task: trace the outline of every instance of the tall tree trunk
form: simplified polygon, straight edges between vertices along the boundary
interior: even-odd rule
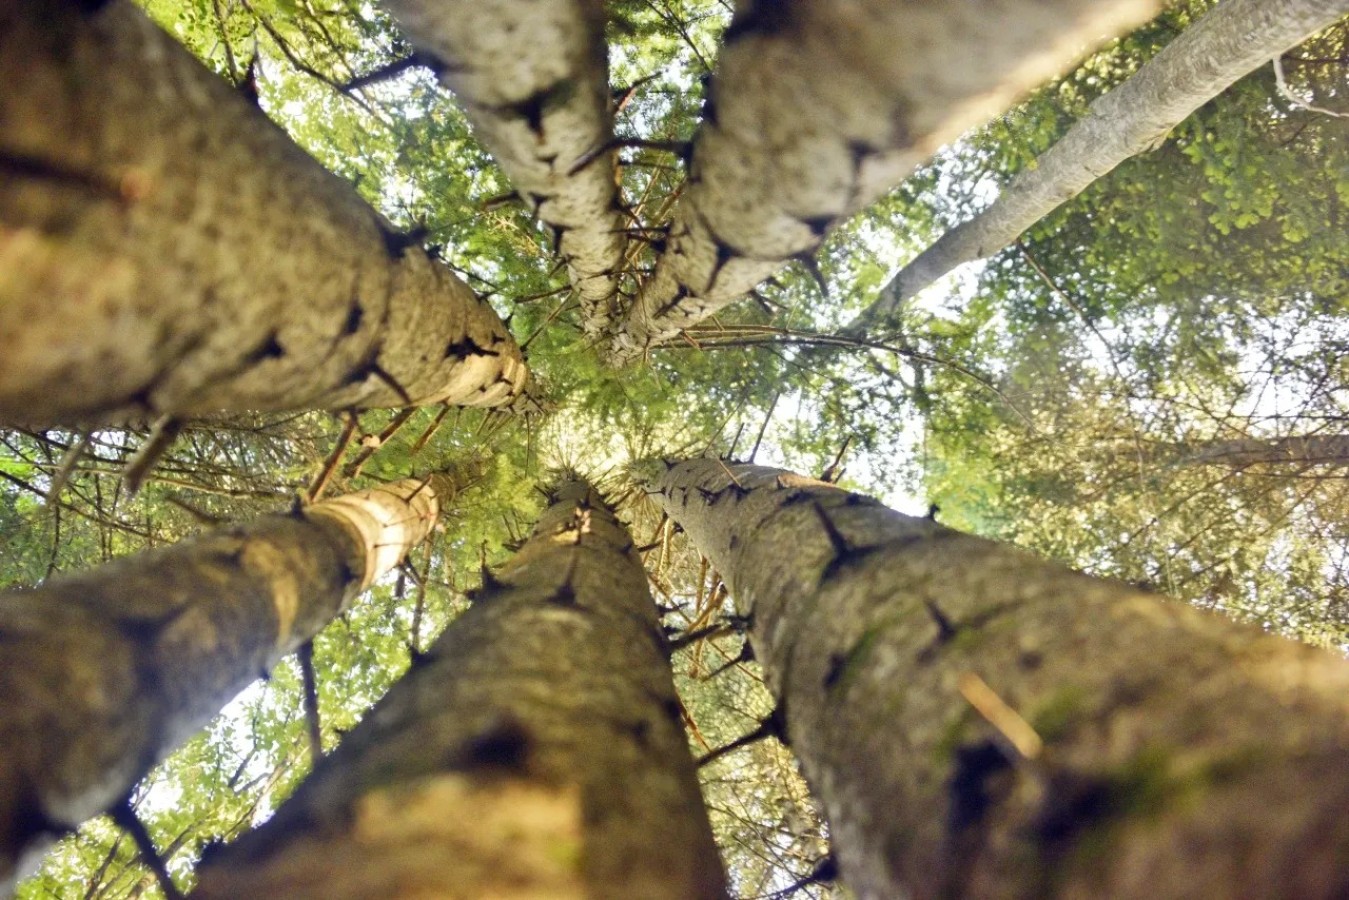
[[[504,0],[500,2],[448,4],[431,0],[386,0],[422,56],[431,59],[442,80],[462,102],[480,137],[513,183],[522,201],[552,230],[582,307],[584,330],[596,335],[610,328],[618,312],[617,277],[623,261],[625,223],[619,212],[613,152],[602,152],[613,135],[603,0]]]
[[[440,402],[487,407],[510,403],[524,388],[526,371],[520,351],[495,313],[461,281],[391,230],[345,182],[324,170],[230,85],[209,72],[128,1],[0,0],[0,214],[0,418],[0,422],[50,425],[162,414],[207,414],[224,410],[407,405]]]
[[[1152,0],[945,0],[925,3],[896,3],[891,0],[786,0],[772,3],[743,0],[725,37],[695,143],[687,187],[675,216],[665,250],[613,341],[613,360],[621,364],[728,305],[795,259],[810,259],[834,224],[877,201],[945,143],[1008,107],[1021,93],[1052,76],[1094,44],[1145,19],[1160,5]]]
[[[630,536],[587,485],[573,481],[560,488],[526,544],[498,576],[488,577],[475,602],[263,827],[205,861],[199,871],[197,898],[278,897],[333,900],[391,896],[700,898],[725,896],[722,876],[682,728],[663,632]]]
[[[239,691],[320,630],[358,594],[422,540],[459,487],[457,479],[440,475],[402,481],[317,503],[289,516],[274,516],[108,564],[89,573],[56,580],[35,589],[0,594],[0,870],[0,894],[53,838],[119,802],[151,766],[188,738]]]
[[[893,512],[869,498],[775,469],[691,459],[652,475],[657,500],[726,578],[740,613],[751,618],[753,648],[784,711],[790,740],[826,810],[844,880],[864,897],[1341,897],[1349,893],[1349,767],[1349,665],[1342,659],[1114,582],[1090,578],[1017,550]]]
[[[897,273],[882,289],[876,301],[842,332],[857,338],[890,319],[919,292],[964,263],[989,256],[1014,243],[1023,232],[1129,158],[1158,146],[1175,126],[1242,77],[1349,14],[1349,0],[1224,0],[1191,26],[1124,83],[1094,101],[1088,114],[1024,171],[1019,174],[986,211],[948,231]]]
[[[1321,465],[1337,467],[1349,466],[1349,436],[1322,434],[1318,435],[1295,435],[1276,438],[1250,438],[1208,441],[1167,445],[1167,453],[1180,465],[1223,465],[1236,468],[1257,465]]]

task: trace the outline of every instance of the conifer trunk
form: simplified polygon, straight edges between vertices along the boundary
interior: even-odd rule
[[[1291,465],[1349,467],[1349,435],[1325,434],[1293,435],[1274,438],[1246,438],[1180,443],[1167,446],[1179,465],[1222,465],[1238,468],[1253,466]]]
[[[1087,577],[1018,550],[894,512],[869,498],[779,470],[693,459],[652,475],[655,498],[726,578],[740,613],[751,618],[752,646],[785,713],[788,737],[828,815],[843,880],[864,897],[1189,897],[1332,898],[1349,894],[1349,766],[1349,666],[1343,659],[1115,582]]]
[[[39,425],[106,422],[168,414],[207,415],[224,410],[335,408],[447,403],[485,407],[511,403],[525,387],[526,370],[518,347],[492,309],[447,269],[391,230],[351,187],[313,161],[238,91],[203,67],[127,0],[0,0],[0,336],[0,422]]]
[[[1127,80],[1092,103],[1090,112],[1032,165],[1018,175],[987,210],[947,232],[905,266],[881,290],[876,301],[842,332],[858,338],[892,319],[908,300],[964,263],[990,256],[1015,242],[1030,227],[1129,158],[1158,146],[1175,126],[1242,77],[1349,14],[1349,0],[1224,0],[1192,25]]]
[[[57,837],[122,800],[147,770],[200,728],[240,690],[318,632],[356,596],[425,537],[459,486],[454,478],[441,475],[398,482],[316,503],[290,516],[274,516],[110,563],[90,572],[52,581],[35,589],[0,593],[0,894]]]
[[[617,365],[633,361],[648,348],[713,315],[795,260],[810,261],[833,226],[887,194],[943,144],[1010,106],[1020,94],[1051,77],[1093,45],[1146,19],[1160,4],[1154,0],[937,0],[898,3],[893,0],[740,0],[722,45],[694,145],[688,180],[659,261],[614,337],[611,360]]]
[[[497,576],[488,576],[473,604],[263,827],[202,862],[196,898],[280,897],[337,900],[378,897],[712,898],[726,893],[682,727],[663,634],[632,539],[589,486],[573,481],[560,487],[527,543]]]
[[[602,0],[509,0],[453,4],[430,0],[385,0],[421,54],[430,61],[463,105],[481,140],[511,180],[520,198],[554,233],[557,251],[566,264],[582,309],[582,325],[589,334],[598,334],[610,327],[618,312],[618,275],[623,263],[625,223],[619,213],[613,151],[601,152],[613,135]]]

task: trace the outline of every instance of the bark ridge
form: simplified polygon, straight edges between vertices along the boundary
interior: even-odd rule
[[[780,470],[704,459],[673,464],[650,479],[657,501],[727,579],[739,613],[751,619],[753,648],[786,715],[788,737],[827,813],[843,878],[861,897],[1163,897],[1214,896],[1332,898],[1349,892],[1349,823],[1342,814],[1349,797],[1349,665],[1343,659],[1119,583],[1086,577],[1018,550],[891,511],[873,499]]]
[[[122,800],[151,767],[198,730],[237,693],[318,632],[362,590],[427,536],[445,502],[455,496],[458,482],[444,475],[403,481],[314,504],[291,516],[273,516],[111,563],[90,572],[55,580],[35,589],[0,593],[0,794],[0,891],[6,890],[52,840]]]
[[[579,481],[559,486],[528,541],[500,572],[486,574],[473,603],[267,824],[202,864],[197,897],[365,898],[375,896],[724,898],[726,890],[681,722],[660,621],[631,538],[593,489]]]
[[[694,145],[688,181],[670,228],[667,247],[612,341],[613,362],[629,363],[649,348],[715,313],[794,260],[810,261],[831,227],[882,197],[947,141],[1008,107],[1020,94],[1053,75],[1082,54],[1086,47],[1143,20],[1160,5],[1152,0],[979,0],[947,0],[922,4],[869,0],[787,0],[740,3],[723,44]]]
[[[235,89],[206,69],[127,0],[109,0],[91,11],[73,0],[19,0],[0,8],[0,165],[0,332],[7,340],[0,361],[0,422],[46,425],[111,422],[169,414],[208,415],[223,410],[269,410],[434,404],[497,406],[510,404],[525,389],[527,373],[520,350],[495,312],[454,275],[393,231],[351,188],[308,156]]]

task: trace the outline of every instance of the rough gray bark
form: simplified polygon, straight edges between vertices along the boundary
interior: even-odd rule
[[[195,732],[240,690],[317,632],[428,533],[443,506],[459,490],[456,478],[434,476],[426,480],[411,479],[317,503],[291,516],[275,516],[125,559],[33,589],[0,594],[0,881],[2,895],[52,840],[122,800],[147,770]]]
[[[873,304],[842,332],[856,338],[889,320],[912,297],[964,263],[990,256],[1015,242],[1030,227],[1129,158],[1158,146],[1175,126],[1242,77],[1349,14],[1349,0],[1224,0],[1192,25],[1121,85],[1097,99],[1088,113],[1030,167],[1018,175],[987,210],[947,232],[905,266],[882,289]]]
[[[619,364],[631,361],[649,347],[710,316],[795,259],[810,257],[832,226],[883,196],[946,142],[1007,107],[1023,92],[1062,69],[1090,45],[1143,20],[1160,5],[1152,0],[948,0],[924,3],[896,3],[891,0],[785,0],[781,2],[742,0],[725,38],[694,147],[687,188],[677,209],[665,250],[613,340],[612,359]]]
[[[779,470],[693,459],[651,474],[655,498],[726,578],[740,614],[751,617],[752,644],[786,716],[789,740],[825,809],[844,881],[864,897],[1191,897],[1332,898],[1349,894],[1349,767],[1349,665],[1342,659],[1118,583],[1086,577],[1013,548],[952,531],[930,520],[903,516],[866,497]]]
[[[551,228],[581,304],[585,330],[596,335],[610,328],[619,310],[617,288],[625,244],[625,224],[619,212],[613,152],[598,153],[613,138],[603,0],[484,0],[455,4],[424,0],[385,0],[421,55],[436,61],[441,80],[460,100],[480,137],[511,180],[522,200]]]
[[[723,878],[689,755],[659,619],[631,539],[593,490],[578,481],[561,486],[524,547],[476,596],[474,603],[262,828],[206,860],[200,868],[197,898],[513,897],[711,898],[725,896]]]
[[[208,71],[126,0],[94,4],[65,0],[0,0],[0,275],[0,421],[47,425],[235,410],[428,404],[503,405],[521,393],[527,374],[519,349],[495,313],[450,272],[393,233],[350,187],[310,158],[237,91]]]

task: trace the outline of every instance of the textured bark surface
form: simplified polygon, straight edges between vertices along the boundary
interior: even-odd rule
[[[0,421],[43,425],[225,410],[407,405],[441,402],[489,407],[509,403],[523,388],[527,373],[519,350],[495,313],[451,273],[393,235],[351,187],[312,160],[241,94],[207,70],[126,0],[87,5],[70,0],[0,0],[0,376]]]
[[[850,336],[861,336],[893,315],[906,301],[964,263],[992,255],[1010,245],[1031,226],[1129,158],[1156,147],[1176,125],[1242,77],[1329,26],[1349,12],[1349,0],[1225,0],[1193,24],[1124,83],[1094,101],[1088,114],[1032,165],[1018,175],[986,211],[945,233],[938,241],[918,255],[882,288],[876,301],[843,331]]]
[[[734,301],[795,258],[811,256],[832,226],[886,194],[943,144],[1009,106],[1018,95],[1061,70],[1092,45],[1145,19],[1159,4],[1154,0],[949,0],[900,4],[890,0],[742,0],[724,41],[694,148],[687,190],[681,198],[664,253],[613,341],[613,359],[621,364]]]
[[[584,328],[594,335],[610,329],[618,312],[617,275],[623,261],[625,223],[619,213],[613,152],[595,155],[613,136],[602,0],[480,0],[452,5],[431,0],[385,0],[421,54],[438,62],[443,83],[458,96],[481,139],[511,180],[522,200],[551,228],[582,307]]]
[[[435,476],[428,480],[406,480],[312,505],[296,515],[271,517],[105,565],[89,573],[57,580],[35,589],[0,594],[0,887],[2,893],[19,871],[33,865],[48,842],[123,799],[148,769],[198,729],[240,690],[325,626],[359,592],[424,538],[457,485],[449,477]]]
[[[590,488],[575,482],[562,487],[523,548],[478,594],[474,603],[262,828],[202,862],[196,898],[543,897],[696,898],[725,896],[723,878],[688,751],[658,616],[630,537]]]
[[[1349,466],[1349,436],[1324,434],[1320,435],[1297,435],[1267,439],[1249,438],[1167,445],[1164,455],[1172,456],[1179,465],[1224,465],[1234,467],[1243,467],[1260,465]]]
[[[653,475],[658,501],[726,578],[740,612],[752,617],[752,645],[786,714],[790,741],[827,813],[844,881],[865,897],[1341,897],[1349,893],[1349,766],[1349,664],[1336,657],[1117,583],[1086,577],[1017,550],[890,511],[872,499],[778,470],[737,465],[694,459]]]

